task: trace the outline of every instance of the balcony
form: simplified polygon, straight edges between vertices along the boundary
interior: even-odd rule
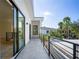
[[[46,42],[44,41],[42,42],[38,39],[31,39],[30,41],[21,52],[17,57],[16,59],[79,59],[79,42],[78,44],[79,40],[68,40],[66,39],[62,40],[52,39]]]
[[[30,41],[21,52],[17,57],[16,59],[50,59],[48,55],[43,47],[43,46],[40,40],[38,39],[31,39]]]

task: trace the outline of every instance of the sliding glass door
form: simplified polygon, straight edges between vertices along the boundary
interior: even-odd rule
[[[13,23],[14,27],[14,50],[13,48],[14,55],[19,51],[25,46],[25,20],[24,16],[19,9],[14,7],[13,10],[14,8],[14,20],[13,18],[14,24]]]
[[[18,6],[14,5],[15,4],[11,1],[13,0],[10,0],[12,4],[12,5],[7,2],[9,0],[0,0],[0,8],[1,6],[0,13],[0,59],[9,59],[21,50],[25,45],[25,36],[24,38],[25,34],[25,18],[23,14],[21,12],[17,7]]]

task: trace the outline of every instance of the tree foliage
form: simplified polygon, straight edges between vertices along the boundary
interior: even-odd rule
[[[57,31],[51,31],[51,36],[54,37],[59,37],[66,38],[71,39],[69,38],[74,38],[78,39],[79,37],[79,20],[77,21],[71,22],[71,18],[69,17],[64,17],[62,22],[59,22],[58,24],[59,28],[57,29],[55,30]]]

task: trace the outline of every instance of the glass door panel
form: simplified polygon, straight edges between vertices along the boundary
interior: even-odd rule
[[[24,22],[24,18],[22,14],[18,11],[18,36],[19,44],[19,48],[20,50],[23,46],[24,48],[24,27],[25,23]]]
[[[13,40],[14,38],[14,42],[13,49],[14,47],[13,51],[14,55],[13,53],[14,56],[18,51],[18,31],[17,33],[18,23],[17,25],[18,21],[18,17],[17,19],[18,11],[17,13],[18,9],[14,7],[13,9],[14,13],[13,12],[14,16],[13,21],[14,29],[13,27],[14,34],[13,32],[14,35]]]

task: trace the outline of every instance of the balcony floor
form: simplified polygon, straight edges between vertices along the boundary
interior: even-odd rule
[[[48,55],[44,49],[42,44],[40,40],[38,39],[31,39],[30,41],[25,47],[22,51],[18,56],[16,59],[50,59]]]

